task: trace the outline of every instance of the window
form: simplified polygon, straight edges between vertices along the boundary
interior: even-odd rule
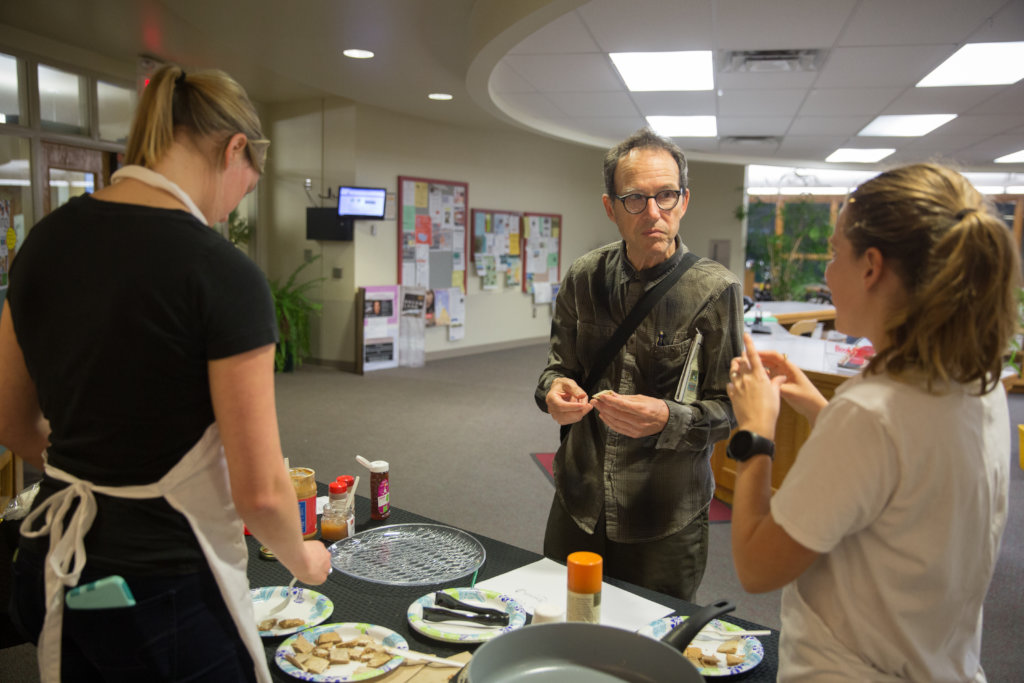
[[[0,303],[6,295],[8,269],[13,256],[24,241],[27,226],[33,223],[29,162],[29,139],[12,136],[0,135],[0,187]]]
[[[85,78],[79,75],[49,67],[40,64],[37,70],[41,128],[47,131],[70,134],[89,135],[89,121],[87,113]]]
[[[22,123],[21,116],[21,109],[20,84],[18,74],[18,62],[16,58],[5,54],[0,54],[0,124],[15,124]]]
[[[117,86],[103,81],[97,81],[98,119],[99,134],[101,139],[109,141],[124,143],[127,139],[133,114],[137,103],[137,96],[134,89]]]

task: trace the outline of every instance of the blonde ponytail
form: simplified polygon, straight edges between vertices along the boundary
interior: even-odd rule
[[[981,383],[982,391],[988,391],[998,382],[1008,344],[1018,325],[1017,293],[1021,282],[1020,261],[1009,230],[990,203],[961,174],[936,164],[918,164],[891,170],[863,184],[850,196],[846,234],[857,255],[874,246],[895,266],[909,295],[907,305],[888,322],[889,345],[876,356],[868,372],[885,372],[895,376],[923,373],[930,391],[951,383]]]
[[[238,133],[244,134],[250,142],[249,157],[256,169],[261,172],[267,142],[263,137],[260,121],[250,100],[242,87],[224,72],[217,70],[186,72],[178,66],[164,66],[153,75],[140,100],[126,148],[126,163],[151,167],[160,161],[173,144],[175,133],[182,132],[192,137],[196,142],[209,141],[214,152],[222,152],[231,137]],[[216,163],[216,156],[211,156],[211,163]]]

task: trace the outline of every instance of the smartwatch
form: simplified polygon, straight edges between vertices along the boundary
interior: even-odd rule
[[[733,436],[730,441],[726,452],[728,457],[740,462],[744,462],[756,455],[766,454],[773,459],[775,447],[773,441],[748,430],[739,430]]]

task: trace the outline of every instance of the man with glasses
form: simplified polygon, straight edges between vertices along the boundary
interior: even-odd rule
[[[535,393],[536,403],[560,425],[569,427],[554,462],[556,491],[545,533],[544,554],[562,562],[573,551],[590,550],[603,556],[605,574],[692,601],[703,576],[708,550],[708,512],[715,485],[709,461],[714,443],[728,437],[735,420],[726,394],[730,360],[742,352],[742,294],[739,280],[722,265],[703,257],[692,263],[677,232],[690,200],[685,156],[675,144],[645,128],[607,152],[604,166],[606,215],[618,226],[622,239],[576,259],[563,280],[556,301],[548,360]],[[645,292],[687,265],[678,280],[662,296],[591,385],[591,396],[582,387],[601,349]]]

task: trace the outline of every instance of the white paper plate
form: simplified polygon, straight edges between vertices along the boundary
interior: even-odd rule
[[[735,675],[751,670],[761,662],[764,656],[763,646],[757,638],[752,636],[738,636],[740,646],[736,654],[744,656],[746,660],[741,664],[730,667],[725,666],[725,655],[717,652],[717,648],[730,639],[706,637],[701,633],[689,644],[689,647],[700,647],[705,654],[715,654],[721,663],[718,667],[702,666],[697,669],[703,677],[715,677]],[[687,616],[671,616],[656,620],[638,630],[637,633],[659,640],[676,627],[687,620]],[[741,631],[745,628],[715,619],[710,622],[709,626],[724,631]]]
[[[403,657],[396,655],[379,668],[355,674],[356,670],[366,665],[361,662],[351,662],[347,664],[329,666],[321,675],[300,670],[285,658],[285,654],[295,654],[292,645],[301,634],[313,645],[321,634],[330,631],[335,631],[346,641],[366,634],[377,643],[397,649],[408,650],[408,643],[401,635],[384,627],[363,623],[333,623],[320,625],[289,637],[276,650],[274,659],[279,668],[286,673],[301,680],[317,682],[339,683],[368,680],[379,676],[398,667],[405,661]]]
[[[423,607],[435,607],[434,592],[423,596],[411,604],[407,613],[408,620],[413,629],[426,636],[436,640],[453,642],[474,643],[484,642],[500,635],[524,627],[526,620],[526,613],[523,607],[511,597],[492,590],[473,588],[447,588],[444,592],[461,601],[472,605],[505,611],[509,616],[509,626],[474,626],[452,622],[437,622],[425,621],[422,616]]]
[[[260,631],[261,637],[278,637],[295,633],[326,621],[333,612],[334,606],[330,599],[318,592],[298,586],[292,588],[293,598],[286,608],[273,616],[279,620],[297,618],[306,621],[301,626],[285,629],[275,629],[268,631]],[[256,624],[268,618],[267,613],[281,602],[287,594],[288,586],[271,586],[250,589]]]

